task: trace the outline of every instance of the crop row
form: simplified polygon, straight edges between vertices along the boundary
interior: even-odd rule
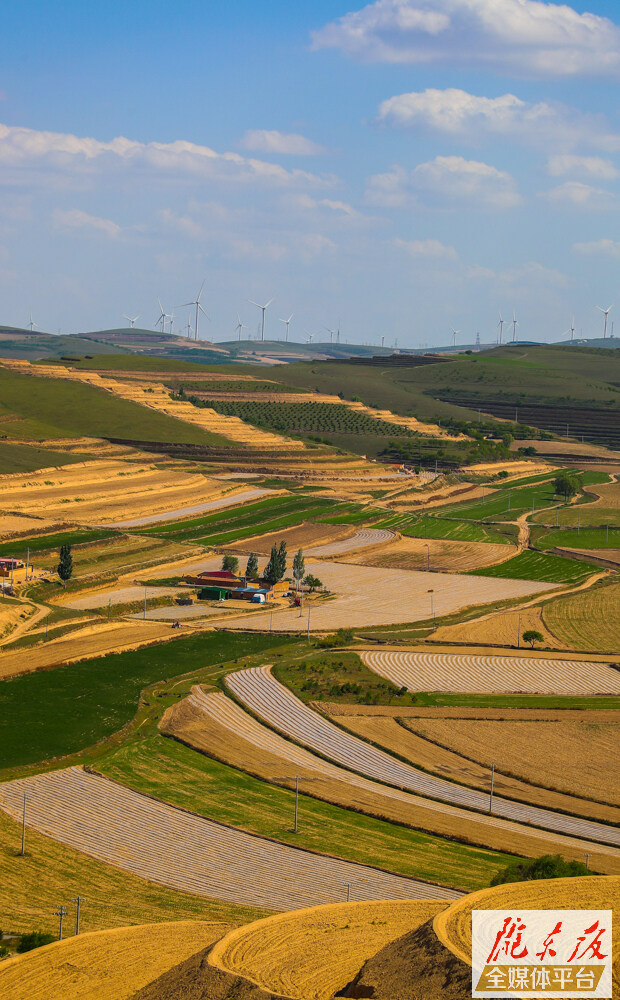
[[[24,560],[28,548],[31,554],[57,549],[62,545],[69,545],[73,546],[105,540],[114,536],[114,532],[104,529],[96,529],[94,530],[80,530],[61,532],[53,534],[22,538],[2,543],[0,547],[0,556],[14,556],[19,557],[23,554]]]
[[[225,525],[246,518],[259,522],[265,516],[301,509],[308,505],[311,498],[313,505],[331,506],[334,502],[325,498],[297,496],[278,496],[261,500],[238,507],[234,507],[212,514],[169,523],[162,526],[158,525],[142,530],[140,534],[167,535],[178,538],[187,530],[191,535],[202,530],[217,529],[221,524]]]
[[[585,562],[568,559],[555,555],[527,549],[502,564],[472,571],[472,575],[510,579],[533,580],[544,582],[567,583],[578,583],[594,573],[599,567]]]
[[[235,401],[207,400],[196,402],[192,399],[195,405],[202,405],[224,415],[235,416],[258,427],[274,430],[280,433],[303,432],[331,432],[361,435],[365,434],[413,437],[413,432],[408,428],[358,412],[343,404],[310,402],[302,403],[247,402]]]

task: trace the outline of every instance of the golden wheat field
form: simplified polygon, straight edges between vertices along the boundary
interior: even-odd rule
[[[388,942],[428,921],[448,905],[447,901],[400,900],[341,903],[301,910],[268,918],[234,930],[215,945],[209,955],[209,964],[251,980],[267,990],[298,1000],[328,1000],[351,980],[365,961]]]
[[[496,794],[548,808],[600,819],[607,822],[620,823],[620,810],[600,803],[616,802],[620,789],[613,799],[604,795],[604,781],[587,792],[575,773],[574,780],[558,781],[561,766],[551,773],[547,772],[548,754],[566,730],[562,723],[522,722],[513,722],[451,719],[445,720],[376,716],[348,715],[338,717],[338,722],[357,735],[441,777],[484,790],[489,790],[491,761],[496,760],[495,787]],[[616,722],[597,727],[593,724],[572,724],[578,734],[563,758],[569,762],[571,750],[581,760],[583,744],[579,743],[595,728],[604,729],[605,737],[594,751],[612,755],[619,733]],[[530,770],[528,754],[539,745],[535,733],[541,727],[539,751],[534,756],[534,765]],[[528,739],[521,741],[522,726],[528,733]],[[600,774],[605,776],[608,772],[601,761]],[[588,798],[599,798],[599,803],[589,802]],[[506,744],[508,750],[503,756],[501,751]],[[460,737],[461,729],[470,735]],[[485,740],[490,731],[494,738]]]
[[[548,629],[570,648],[580,650],[609,652],[614,654],[620,647],[620,582],[613,582],[604,586],[600,586],[562,597],[550,602],[544,606],[542,614],[543,620]]]
[[[411,570],[426,570],[430,561],[431,569],[449,572],[463,572],[496,564],[516,554],[516,547],[502,544],[415,538],[402,538],[380,551],[364,552],[345,557],[347,562],[360,565]]]
[[[300,548],[336,541],[350,537],[355,534],[355,528],[351,526],[345,526],[324,524],[300,523],[302,524],[273,533],[260,535],[238,541],[226,546],[226,550],[242,552],[248,552],[253,551],[258,554],[268,556],[273,545],[285,540],[289,551],[293,552]]]
[[[529,630],[534,630],[543,634],[543,645],[552,649],[566,648],[566,644],[561,641],[558,636],[549,631],[544,622],[541,607],[524,607],[521,611],[505,611],[464,622],[439,627],[435,632],[433,638],[439,641],[470,643],[487,643],[493,645],[513,646],[517,644],[518,636]]]
[[[606,723],[556,721],[550,722],[467,720],[453,718],[449,720],[415,719],[404,720],[404,724],[415,733],[477,761],[488,770],[494,759],[498,771],[515,775],[525,781],[560,790],[573,796],[587,796],[602,802],[620,804],[620,777],[608,764],[614,759],[620,739],[620,720]]]
[[[620,876],[591,877],[540,880],[507,884],[479,891],[468,895],[457,901],[434,918],[433,927],[438,938],[447,948],[463,962],[471,965],[471,913],[473,909],[565,909],[613,909],[617,912],[620,901]],[[618,949],[620,938],[620,930],[617,920],[614,929],[614,996],[620,984],[617,979],[618,973]]]
[[[185,920],[171,923],[141,925],[89,933],[63,940],[8,960],[0,966],[0,995],[5,1000],[129,1000],[134,993],[166,971],[217,940],[227,929],[224,924]]]

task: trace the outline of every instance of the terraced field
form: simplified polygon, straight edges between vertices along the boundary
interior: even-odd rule
[[[133,926],[82,934],[8,960],[0,964],[0,994],[7,1000],[89,1000],[131,1000],[135,993],[163,973],[218,939],[226,928],[224,924],[195,920]]]
[[[543,620],[552,633],[557,636],[571,648],[594,651],[598,650],[616,653],[619,647],[620,637],[620,582],[612,582],[563,597],[549,603],[543,609]]]
[[[28,799],[28,825],[87,854],[162,885],[203,896],[274,909],[287,910],[346,899],[348,884],[358,899],[446,898],[446,890],[377,869],[301,850],[244,833],[175,808],[75,767],[0,785],[0,806],[14,818],[20,818],[24,791]]]
[[[184,517],[222,508],[228,508],[243,504],[272,492],[271,490],[259,487],[230,493],[217,499],[203,502],[190,506],[161,512],[110,525],[116,528],[137,527]]]
[[[340,730],[301,702],[287,689],[277,682],[267,667],[259,667],[227,675],[225,684],[253,712],[288,738],[305,746],[331,761],[376,781],[470,809],[488,812],[489,795],[432,777],[413,767]],[[548,810],[516,803],[498,797],[494,800],[493,811],[496,816],[571,835],[584,837],[604,843],[620,845],[620,831],[586,820],[559,815]]]
[[[434,571],[457,572],[467,572],[494,564],[507,559],[516,552],[517,547],[487,542],[466,542],[431,538],[427,541],[418,537],[407,537],[390,544],[390,548],[359,552],[347,557],[346,561],[361,565],[398,569],[417,570],[426,570],[428,565]]]
[[[353,978],[363,963],[388,942],[426,922],[447,906],[447,902],[406,900],[385,902],[349,902],[302,910],[261,920],[229,932],[209,953],[209,963],[216,967],[251,980],[266,990],[297,1000],[329,1000]]]
[[[398,686],[403,686],[413,691],[446,691],[480,693],[487,692],[520,692],[569,695],[598,694],[620,694],[620,672],[600,662],[563,659],[552,659],[523,655],[497,656],[490,654],[473,654],[410,652],[399,651],[393,652],[364,651],[361,655],[363,661],[368,667]]]
[[[305,555],[315,557],[336,557],[366,548],[388,543],[397,536],[392,531],[385,529],[378,529],[368,528],[359,530],[351,537],[346,539],[312,547],[306,550]]]

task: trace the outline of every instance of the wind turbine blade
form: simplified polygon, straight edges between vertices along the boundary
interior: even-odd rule
[[[184,304],[179,304],[173,307],[176,308],[182,308],[196,305],[196,301],[191,301],[193,302],[182,303]]]
[[[268,308],[270,304],[274,301],[275,301],[275,296],[269,300],[263,308]]]
[[[265,308],[253,300],[247,300],[249,303],[254,305],[260,309]]]
[[[204,286],[206,282],[206,278],[205,278],[202,283],[197,297],[197,301],[200,302],[200,300],[203,290]]]
[[[200,303],[198,303],[198,308],[209,321],[210,321],[210,318]]]

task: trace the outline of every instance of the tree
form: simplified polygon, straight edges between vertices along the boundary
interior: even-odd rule
[[[523,640],[526,642],[530,642],[533,649],[536,642],[540,643],[544,641],[544,637],[539,631],[530,629],[525,631],[523,635]]]
[[[248,558],[245,574],[247,578],[252,579],[256,579],[258,576],[258,558],[257,553],[251,552]]]
[[[305,562],[302,548],[294,555],[292,571],[295,580],[298,587],[300,582],[303,579],[305,570]]]
[[[237,557],[233,555],[225,554],[222,559],[221,569],[235,574],[238,572],[239,565],[239,561]]]
[[[279,551],[278,547],[275,543],[272,547],[269,560],[263,574],[264,580],[269,584],[273,586],[281,577],[279,574]]]
[[[489,885],[494,886],[508,883],[544,879],[587,876],[592,874],[585,865],[577,861],[566,861],[559,855],[546,855],[537,859],[514,862],[497,874]]]
[[[282,579],[286,573],[287,565],[287,548],[286,541],[282,540],[279,547],[277,559],[278,573],[278,580]]]
[[[51,943],[55,941],[54,936],[48,933],[44,933],[40,931],[34,931],[29,933],[25,933],[21,935],[16,949],[19,954],[24,953],[34,949]]]
[[[57,569],[58,574],[63,583],[63,587],[71,577],[73,572],[73,563],[70,545],[62,545],[59,554],[59,563]]]
[[[578,493],[579,484],[576,478],[568,473],[562,472],[554,479],[554,494],[563,496],[566,501]]]
[[[303,583],[312,591],[323,586],[319,578],[311,574],[309,574],[304,578]]]

